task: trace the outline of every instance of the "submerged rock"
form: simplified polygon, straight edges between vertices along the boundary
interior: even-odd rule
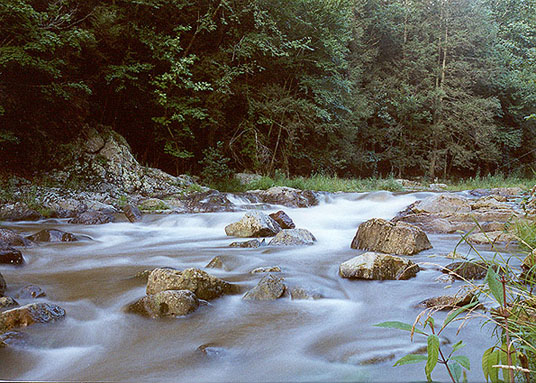
[[[221,258],[222,257],[216,256],[204,267],[208,268],[221,269],[225,269],[225,266]]]
[[[159,292],[153,295],[148,295],[129,305],[126,310],[129,312],[153,318],[157,318],[183,316],[193,312],[199,307],[199,301],[196,295],[192,292],[188,290],[168,290]]]
[[[26,334],[16,331],[7,331],[9,332],[1,333],[0,336],[0,348],[3,347],[13,346],[17,345],[21,345],[25,343],[26,338]]]
[[[35,285],[28,285],[21,289],[17,295],[17,298],[24,299],[34,299],[46,296],[46,292],[40,287]]]
[[[148,279],[146,290],[147,294],[150,295],[163,291],[170,290],[189,290],[195,293],[198,298],[205,300],[212,300],[226,294],[235,292],[237,287],[225,281],[210,275],[202,270],[191,268],[182,271],[158,268],[151,272]]]
[[[441,296],[427,299],[421,302],[418,306],[426,308],[433,308],[439,310],[448,310],[464,306],[470,304],[478,299],[471,293],[466,294],[461,296]]]
[[[219,347],[217,344],[213,343],[208,343],[198,347],[197,350],[200,353],[209,357],[220,357],[224,355],[226,351],[223,347]]]
[[[257,211],[252,211],[245,214],[245,215],[240,221],[227,225],[225,228],[226,235],[245,238],[250,237],[270,237],[276,235],[281,229],[278,223],[264,213]]]
[[[487,275],[488,266],[486,263],[478,261],[478,262],[468,262],[455,262],[448,265],[441,271],[444,273],[448,273],[452,275],[458,279],[482,279]]]
[[[408,259],[392,255],[371,252],[367,252],[342,263],[339,269],[339,275],[344,278],[357,279],[380,280],[405,280],[416,276],[420,269],[418,265]]]
[[[11,307],[15,307],[19,305],[13,298],[9,297],[5,296],[7,297],[0,297],[0,309],[10,308]]]
[[[276,277],[270,274],[269,274],[264,277],[261,280],[254,288],[250,290],[244,295],[242,299],[247,300],[254,300],[258,301],[275,300],[284,295],[285,289],[284,279],[280,277]]]
[[[30,240],[36,242],[68,242],[77,241],[77,238],[71,233],[53,229],[45,229],[26,238]]]
[[[299,287],[294,287],[289,289],[289,293],[291,300],[315,300],[323,298],[322,294],[315,292]]]
[[[8,246],[30,246],[32,242],[18,234],[14,231],[9,229],[0,229],[0,248]]]
[[[266,244],[265,243],[264,238],[262,242],[258,240],[254,240],[247,241],[241,242],[234,242],[229,245],[229,247],[251,248],[257,248],[262,246]]]
[[[109,223],[114,221],[114,217],[111,214],[98,211],[87,211],[69,220],[69,223],[74,224],[92,225]]]
[[[277,272],[281,272],[281,268],[278,266],[273,266],[269,267],[262,267],[256,268],[249,273],[253,274],[262,273]]]
[[[0,264],[4,264],[19,265],[24,264],[24,259],[21,252],[20,251],[10,247],[6,247],[4,248],[0,247]]]
[[[132,223],[139,222],[142,220],[142,214],[140,210],[135,206],[131,205],[125,205],[123,209],[123,211],[128,220]]]
[[[359,227],[351,245],[352,248],[392,254],[412,255],[424,250],[432,248],[432,245],[423,230],[415,226],[402,222],[393,223],[382,219],[372,219],[359,225]]]
[[[281,228],[282,229],[294,229],[295,225],[291,218],[283,211],[281,209],[280,211],[273,213],[269,214],[269,216],[277,222]]]
[[[28,305],[16,308],[6,311],[0,313],[0,333],[23,327],[29,326],[38,323],[48,323],[65,317],[65,310],[59,306],[46,303],[34,303]]]
[[[316,240],[312,233],[305,229],[282,229],[269,243],[269,245],[274,246],[293,246],[308,245],[312,245]]]

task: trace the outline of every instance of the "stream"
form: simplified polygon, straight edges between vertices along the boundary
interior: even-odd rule
[[[67,224],[65,219],[1,224],[27,236],[45,228],[54,228],[91,238],[71,243],[49,243],[21,249],[27,262],[23,267],[0,265],[0,271],[9,286],[6,295],[16,295],[17,290],[29,284],[41,286],[48,295],[38,301],[55,303],[67,311],[66,319],[47,325],[35,325],[23,330],[27,335],[21,345],[0,349],[0,380],[86,381],[270,382],[289,381],[351,381],[392,382],[425,381],[424,363],[393,368],[396,359],[425,346],[424,338],[416,336],[412,342],[407,332],[375,327],[380,321],[395,320],[412,323],[422,310],[417,304],[427,298],[455,293],[464,283],[458,280],[452,287],[435,279],[442,274],[434,264],[446,265],[453,261],[442,256],[452,251],[460,239],[460,234],[428,235],[433,248],[412,257],[413,261],[425,264],[415,279],[404,281],[360,281],[343,279],[338,274],[339,264],[363,252],[349,248],[360,222],[373,218],[390,218],[410,204],[432,193],[397,194],[388,192],[331,194],[317,206],[303,209],[282,208],[296,222],[296,227],[309,229],[318,239],[314,246],[246,249],[227,247],[235,238],[225,236],[224,226],[241,219],[245,212],[160,215],[146,215],[141,223],[120,222],[91,226]],[[188,316],[174,319],[153,320],[122,312],[124,306],[146,294],[144,281],[132,277],[138,272],[157,267],[202,268],[215,256],[221,256],[227,270],[205,269],[211,274],[239,285],[243,293],[216,299]],[[251,270],[264,266],[280,266],[287,285],[323,295],[323,299],[295,300],[285,297],[272,302],[242,301],[242,294],[257,284],[264,274],[250,274]],[[468,380],[474,382],[484,381],[480,361],[483,351],[493,345],[492,328],[477,319],[467,323],[458,336],[456,322],[444,334],[444,340],[454,343],[462,338],[468,346],[460,353],[469,356],[471,363]],[[436,381],[449,381],[445,368],[438,364],[433,376]],[[461,244],[457,252],[475,257],[466,244]],[[441,323],[447,313],[435,314],[436,323]],[[200,352],[197,347],[208,344],[207,353]],[[481,247],[483,257],[494,256]],[[18,298],[21,305],[33,302]],[[278,205],[266,212],[280,210]]]

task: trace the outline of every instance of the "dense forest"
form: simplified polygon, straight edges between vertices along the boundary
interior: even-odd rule
[[[536,155],[536,83],[536,3],[531,0],[89,0],[1,0],[0,5],[0,161],[2,168],[25,174],[60,165],[67,144],[93,126],[109,126],[126,138],[140,162],[174,173],[199,173],[207,157],[227,164],[231,169],[269,174],[277,170],[290,175],[335,174],[342,176],[422,176],[443,178],[501,173],[531,174]]]

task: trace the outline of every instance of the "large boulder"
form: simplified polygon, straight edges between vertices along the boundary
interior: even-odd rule
[[[28,246],[32,243],[14,231],[9,229],[0,229],[0,247],[13,246]]]
[[[0,264],[4,264],[19,265],[24,264],[24,259],[21,252],[20,251],[10,247],[4,247],[0,246]]]
[[[275,236],[281,229],[278,223],[264,213],[257,211],[251,211],[246,213],[244,217],[240,221],[230,224],[225,227],[225,231],[228,236],[232,236],[245,238],[252,237],[268,237]]]
[[[275,237],[269,242],[269,245],[274,246],[292,246],[309,245],[313,245],[316,239],[312,233],[305,229],[285,229],[277,233]]]
[[[291,218],[283,211],[281,210],[274,213],[269,214],[269,216],[277,222],[282,229],[294,229],[295,225]]]
[[[6,282],[1,273],[0,276],[0,296],[3,296],[6,290],[7,286]]]
[[[380,280],[405,280],[416,276],[419,270],[419,266],[408,259],[392,255],[371,252],[367,252],[342,263],[339,268],[339,275],[344,278],[355,279]]]
[[[146,294],[151,295],[162,291],[171,290],[189,290],[196,294],[197,297],[204,300],[211,300],[226,294],[236,292],[236,286],[225,281],[210,275],[204,271],[198,269],[190,268],[183,271],[168,269],[157,268],[151,272],[149,276],[146,289]]]
[[[255,287],[247,292],[243,297],[244,300],[253,300],[258,301],[275,300],[279,298],[284,294],[286,287],[284,283],[284,278],[278,277],[269,274],[264,277],[261,280]]]
[[[469,199],[453,194],[446,193],[437,195],[427,198],[414,206],[413,210],[417,213],[451,213],[471,212],[471,205]]]
[[[34,303],[25,306],[19,307],[6,311],[0,313],[0,333],[12,330],[13,329],[24,327],[32,325],[36,323],[48,323],[65,317],[65,310],[59,306],[46,303]]]
[[[77,238],[71,233],[53,229],[45,229],[32,235],[26,238],[30,240],[36,242],[70,242],[77,241]]]
[[[87,211],[68,221],[70,222],[68,223],[75,224],[92,225],[109,223],[114,221],[114,216],[110,214],[99,211]]]
[[[159,292],[153,295],[148,295],[131,304],[127,308],[127,312],[135,313],[144,316],[155,318],[170,317],[183,316],[193,312],[199,307],[199,301],[196,295],[192,292],[188,290],[168,290]]]
[[[357,232],[352,242],[351,247],[355,249],[360,249],[377,252],[406,255],[412,255],[424,250],[432,248],[430,241],[422,229],[404,222],[398,222],[394,223],[381,219],[372,219],[359,225]]]

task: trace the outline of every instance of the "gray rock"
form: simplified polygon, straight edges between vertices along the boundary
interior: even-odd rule
[[[488,266],[486,263],[478,261],[479,262],[471,262],[468,261],[464,262],[455,262],[447,265],[441,272],[453,275],[456,279],[464,279],[468,280],[475,279],[482,279],[487,275]]]
[[[235,286],[225,281],[210,275],[202,270],[191,268],[182,271],[157,268],[150,273],[148,280],[146,290],[147,294],[150,295],[163,291],[170,290],[189,290],[195,293],[198,298],[205,300],[211,300],[226,294],[234,293],[238,290]]]
[[[216,256],[204,267],[208,268],[221,269],[225,269],[225,266],[221,258],[222,257]]]
[[[339,270],[339,275],[344,278],[357,279],[380,280],[402,280],[409,279],[415,276],[419,270],[419,266],[408,259],[396,256],[370,252],[368,252],[353,258],[341,264]]]
[[[30,240],[36,242],[70,242],[77,241],[77,238],[71,233],[53,229],[45,229],[26,238]]]
[[[23,237],[12,230],[8,229],[0,229],[0,248],[10,246],[29,246],[32,242],[27,239],[23,238]]]
[[[23,327],[29,326],[38,323],[48,323],[65,317],[65,310],[59,306],[46,303],[34,303],[20,307],[19,307],[6,311],[0,313],[0,333]]]
[[[133,223],[142,221],[142,214],[139,209],[135,206],[131,205],[128,205],[124,206],[123,211],[128,220]]]
[[[423,230],[415,226],[402,222],[393,223],[382,219],[372,219],[365,222],[360,225],[354,238],[351,245],[352,248],[392,254],[411,255],[418,253],[423,250],[432,248],[432,245]]]
[[[5,296],[6,297],[0,297],[0,309],[2,309],[14,307],[18,306],[18,302],[16,302],[13,298]]]
[[[199,301],[195,294],[188,290],[168,290],[159,292],[153,295],[148,295],[131,304],[127,308],[127,312],[135,313],[143,316],[147,316],[153,318],[157,318],[183,316],[193,312],[199,307]]]
[[[418,213],[454,213],[471,212],[471,205],[469,199],[453,194],[446,194],[435,195],[426,199],[415,205],[413,210]]]
[[[300,287],[293,287],[289,289],[289,293],[291,300],[315,300],[323,298],[322,294],[315,292],[310,291]]]
[[[492,245],[500,243],[507,243],[512,242],[517,240],[516,236],[509,233],[506,233],[502,231],[496,231],[492,232],[480,233],[471,234],[467,239],[467,241],[473,244],[487,244]]]
[[[269,214],[269,216],[277,222],[281,228],[282,229],[294,229],[295,225],[291,218],[283,211],[281,209],[280,211],[273,213]]]
[[[38,220],[43,218],[43,216],[35,210],[28,207],[25,203],[21,202],[17,202],[13,204],[6,204],[0,207],[0,221],[33,221]]]
[[[139,209],[142,211],[150,211],[148,212],[154,211],[169,210],[171,209],[169,205],[167,203],[160,199],[154,198],[150,198],[143,201],[139,204]]]
[[[305,229],[285,229],[277,233],[275,237],[269,242],[269,245],[274,246],[292,246],[309,245],[313,245],[316,239],[312,233]]]
[[[284,293],[286,288],[283,282],[285,279],[278,277],[269,274],[264,277],[261,280],[254,288],[250,290],[244,295],[242,299],[247,300],[263,301],[270,300],[275,300],[281,297]]]
[[[69,220],[69,223],[74,224],[92,225],[109,223],[114,221],[113,215],[98,211],[88,211],[83,213],[76,217]]]
[[[250,191],[249,193],[255,196],[261,202],[271,204],[281,205],[289,207],[300,207],[300,208],[318,205],[319,201],[315,193],[311,191],[304,191],[288,187],[273,187],[266,190],[260,190]]]
[[[35,285],[28,285],[21,289],[17,295],[17,298],[24,299],[34,299],[46,296],[46,292],[40,287]]]
[[[246,241],[242,242],[234,242],[229,245],[229,247],[251,248],[257,248],[262,246],[261,242],[260,241],[255,239],[255,240]]]
[[[225,227],[226,235],[245,238],[252,237],[270,237],[276,235],[281,229],[279,225],[269,216],[259,211],[250,211],[238,222],[233,223]]]
[[[281,272],[281,268],[278,266],[272,266],[270,267],[262,267],[256,268],[250,272],[252,273],[250,274],[264,273],[277,272]]]
[[[436,310],[449,310],[457,308],[462,307],[476,301],[477,299],[473,294],[469,293],[465,294],[453,296],[441,296],[427,299],[418,304],[419,307],[438,309]]]

